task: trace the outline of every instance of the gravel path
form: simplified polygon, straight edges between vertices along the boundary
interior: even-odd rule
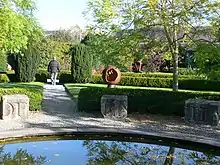
[[[220,126],[214,127],[203,125],[193,125],[187,124],[179,117],[169,117],[149,114],[145,115],[134,114],[130,115],[128,119],[124,122],[120,121],[116,121],[105,119],[100,116],[96,116],[91,114],[77,112],[76,102],[73,100],[71,98],[65,90],[64,86],[60,85],[53,86],[49,84],[44,84],[44,99],[42,105],[42,112],[31,112],[29,118],[25,121],[19,120],[13,121],[8,121],[0,120],[0,131],[8,130],[12,130],[26,128],[42,128],[53,129],[53,127],[93,127],[124,128],[141,129],[147,132],[156,132],[161,133],[165,132],[178,133],[184,133],[189,135],[195,135],[209,137],[214,138],[218,140],[220,139]]]

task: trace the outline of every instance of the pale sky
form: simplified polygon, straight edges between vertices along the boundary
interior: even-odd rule
[[[78,25],[82,28],[86,27],[86,22],[82,15],[82,13],[86,7],[88,0],[36,0],[36,2],[37,10],[35,15],[42,27],[46,30],[55,30],[61,28],[69,28],[77,24]]]

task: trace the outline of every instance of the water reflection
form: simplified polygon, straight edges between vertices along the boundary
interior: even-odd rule
[[[35,156],[32,154],[28,153],[28,151],[24,149],[17,149],[17,150],[15,154],[11,154],[11,152],[4,153],[4,146],[0,146],[0,164],[3,165],[43,165],[46,161],[46,157],[44,156]]]
[[[0,146],[0,164],[5,165],[56,165],[69,164],[86,165],[84,164],[93,165],[154,165],[158,164],[165,165],[171,164],[186,165],[184,164],[197,165],[207,164],[214,165],[220,165],[220,157],[209,153],[205,153],[194,151],[184,149],[151,144],[139,143],[126,142],[114,141],[90,140],[55,140],[53,141],[29,142],[25,143],[7,144]]]
[[[90,165],[117,165],[115,164],[122,165],[147,165],[145,164],[153,165],[160,164],[165,165],[176,164],[180,165],[191,164],[201,165],[203,164],[220,165],[220,157],[206,153],[197,152],[178,148],[161,146],[157,145],[143,144],[132,143],[126,142],[116,142],[94,141],[84,141],[83,146],[87,147],[88,155],[88,159],[87,164]]]

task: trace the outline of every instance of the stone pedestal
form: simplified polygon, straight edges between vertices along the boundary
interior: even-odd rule
[[[24,119],[26,119],[28,118],[29,110],[29,100],[28,96],[24,95],[5,95],[3,96],[2,97],[2,103],[0,113],[0,118],[4,120]]]
[[[101,99],[101,112],[105,118],[108,118],[116,120],[122,120],[126,118],[127,116],[128,100],[127,96],[123,95],[103,95]]]
[[[213,126],[217,126],[219,122],[220,112],[220,101],[215,101],[200,99],[190,99],[186,101],[185,102],[185,118],[184,116],[185,121],[189,123],[202,124],[208,124]]]

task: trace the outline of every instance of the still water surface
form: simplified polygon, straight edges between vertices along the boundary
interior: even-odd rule
[[[113,141],[99,140],[53,140],[49,141],[44,141],[30,142],[10,144],[0,145],[0,164],[7,165],[73,165],[83,165],[87,164],[92,165],[112,165],[116,164],[121,165],[134,165],[157,164],[188,164],[196,164],[200,165],[203,164],[220,165],[220,157],[212,154],[189,150],[184,149],[165,146],[153,144],[139,143],[127,142]]]

